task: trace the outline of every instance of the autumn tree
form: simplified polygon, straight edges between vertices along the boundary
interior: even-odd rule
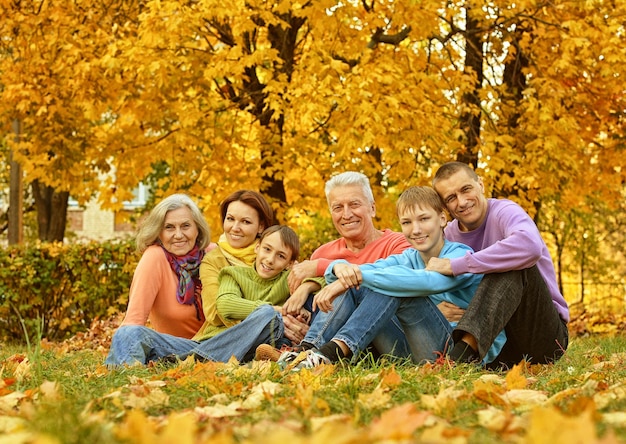
[[[116,20],[127,20],[127,2],[1,1],[0,6],[0,78],[1,91],[0,112],[2,127],[16,159],[23,167],[31,187],[37,213],[39,239],[46,241],[63,241],[69,193],[82,202],[87,200],[101,187],[101,175],[110,172],[109,160],[116,150],[97,144],[94,138],[94,128],[100,124],[105,114],[111,92],[101,80],[101,73],[98,68],[101,55],[109,43],[110,30]],[[23,132],[18,142],[11,139],[11,125],[15,120],[20,122]]]
[[[583,249],[572,227],[599,227],[607,234],[617,224],[624,205],[624,108],[625,5],[604,1],[515,2],[475,0],[457,2],[369,1],[340,3],[328,0],[298,2],[157,0],[141,2],[91,2],[89,8],[79,1],[44,2],[24,7],[20,2],[2,2],[6,16],[18,18],[1,22],[5,48],[1,65],[3,98],[0,108],[4,123],[17,116],[24,120],[27,137],[18,147],[28,179],[85,198],[97,192],[104,207],[118,208],[138,182],[159,172],[154,192],[186,191],[200,200],[215,232],[220,232],[216,206],[223,197],[237,188],[257,188],[273,199],[282,219],[306,229],[317,226],[310,217],[327,217],[322,185],[333,173],[353,168],[369,175],[375,188],[380,226],[393,226],[395,197],[408,185],[429,183],[437,166],[455,158],[475,165],[493,196],[513,198],[529,211],[558,252],[563,273],[576,273],[575,258]],[[611,236],[594,236],[610,251],[619,247]]]

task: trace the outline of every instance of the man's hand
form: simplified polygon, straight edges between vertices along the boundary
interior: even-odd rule
[[[457,322],[461,319],[465,312],[465,310],[451,303],[444,301],[437,305],[438,308],[449,322]]]
[[[342,263],[339,263],[333,266],[333,272],[337,278],[337,280],[341,282],[344,288],[344,289],[353,288],[359,288],[359,286],[362,282],[362,274],[360,269],[358,265]]]
[[[307,332],[308,332],[309,326],[304,320],[301,316],[285,315],[283,316],[284,330],[284,335],[295,344],[300,344]]]
[[[313,260],[306,260],[301,262],[295,263],[291,268],[290,272],[288,276],[288,284],[290,293],[294,294],[296,290],[302,283],[304,279],[316,277],[317,265],[317,261]]]
[[[433,257],[428,261],[427,267],[426,265],[426,270],[439,272],[441,274],[451,276],[453,275],[450,259]]]
[[[332,303],[334,299],[346,291],[342,283],[339,280],[327,285],[320,290],[314,297],[312,306],[314,312],[318,307],[321,311],[326,312],[332,310]]]

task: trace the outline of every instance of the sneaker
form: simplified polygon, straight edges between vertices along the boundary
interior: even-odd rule
[[[292,346],[283,345],[280,349],[278,349],[269,344],[261,344],[256,348],[255,355],[255,360],[265,360],[270,361],[277,362],[283,352],[295,352],[297,353],[305,349],[300,345]]]
[[[284,370],[293,364],[299,356],[304,354],[305,352],[290,351],[286,351],[280,354],[280,358],[276,361],[280,368]]]
[[[282,369],[289,369],[293,371],[298,371],[304,368],[310,369],[321,365],[322,364],[333,364],[330,360],[316,349],[309,349],[299,353],[293,352],[287,352],[283,353],[277,362]]]
[[[255,355],[255,360],[267,361],[271,361],[276,362],[280,357],[282,353],[281,350],[277,349],[269,344],[261,344],[256,348]]]

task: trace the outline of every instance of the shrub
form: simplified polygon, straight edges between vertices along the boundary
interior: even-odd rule
[[[126,308],[130,283],[138,259],[131,241],[62,245],[61,243],[39,243],[31,245],[11,246],[0,250],[0,340],[29,340],[40,336],[52,340],[64,339],[89,327],[94,319],[110,315]]]

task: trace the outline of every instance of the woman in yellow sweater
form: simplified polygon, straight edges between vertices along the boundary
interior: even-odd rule
[[[113,346],[106,362],[109,366],[138,363],[143,364],[164,358],[168,361],[172,359],[183,359],[191,354],[202,360],[225,362],[232,357],[240,361],[251,360],[258,345],[265,343],[275,344],[284,339],[281,306],[289,296],[287,281],[288,269],[297,259],[299,252],[299,241],[295,231],[283,225],[275,225],[265,230],[255,248],[256,256],[254,267],[242,266],[231,266],[223,268],[219,275],[219,286],[216,298],[218,314],[228,323],[212,336],[199,342],[156,332],[143,326],[129,327],[133,334],[125,336],[124,341],[120,341]]]
[[[211,337],[206,332],[220,320],[214,307],[217,290],[217,277],[222,267],[233,265],[251,265],[255,255],[254,249],[260,234],[265,228],[274,224],[274,214],[269,204],[257,191],[239,190],[227,197],[220,206],[224,232],[216,247],[204,256],[204,249],[208,244],[209,234],[208,227],[194,203],[188,199],[197,210],[197,214],[184,222],[186,228],[197,229],[196,235],[202,240],[199,273],[198,279],[198,261],[193,266],[195,290],[202,289],[202,298],[195,294],[192,317],[188,306],[187,313],[174,316],[179,310],[173,297],[180,282],[174,271],[168,271],[167,261],[163,259],[160,245],[170,244],[161,240],[172,228],[167,220],[169,213],[162,208],[170,208],[168,203],[161,203],[152,211],[142,226],[137,237],[138,250],[143,246],[147,249],[134,274],[126,317],[114,336],[106,363],[113,365],[122,363],[124,350],[144,337],[152,337],[154,333],[162,333],[187,339],[197,336],[199,340]],[[147,331],[145,326],[148,316],[155,331]],[[180,243],[177,252],[183,255],[181,234],[176,236]],[[184,227],[182,220],[177,227]],[[187,235],[193,239],[193,232]]]

